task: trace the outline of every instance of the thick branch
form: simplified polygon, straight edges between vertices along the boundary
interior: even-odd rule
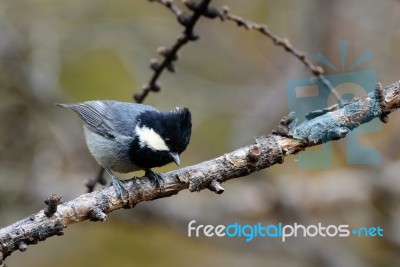
[[[64,228],[71,224],[86,220],[99,221],[104,221],[108,213],[121,208],[130,208],[143,201],[147,201],[174,195],[185,188],[193,192],[207,188],[217,193],[223,193],[222,183],[231,179],[246,176],[256,171],[267,168],[273,165],[282,163],[285,156],[296,153],[309,147],[321,143],[342,138],[351,130],[380,116],[389,114],[400,106],[400,82],[397,82],[354,102],[336,110],[332,109],[322,115],[317,116],[294,127],[289,123],[292,118],[280,123],[290,128],[287,136],[273,134],[256,138],[255,143],[219,157],[202,163],[162,174],[165,183],[162,191],[156,189],[146,177],[131,179],[124,182],[130,196],[123,200],[118,198],[113,187],[109,186],[99,191],[85,194],[75,199],[57,206],[57,211],[48,218],[44,210],[0,230],[0,259],[4,259],[17,249],[25,250],[29,244],[33,244],[55,235],[62,235]]]

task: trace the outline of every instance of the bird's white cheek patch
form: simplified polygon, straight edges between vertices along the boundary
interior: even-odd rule
[[[142,127],[136,126],[136,132],[138,136],[140,144],[141,147],[146,146],[156,151],[156,150],[161,151],[168,151],[169,149],[160,135],[156,133],[153,129],[146,127]]]

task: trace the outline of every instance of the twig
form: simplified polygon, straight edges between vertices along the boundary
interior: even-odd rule
[[[151,2],[156,2],[163,5],[173,12],[176,16],[178,21],[184,28],[182,35],[178,37],[174,45],[170,48],[161,47],[157,50],[160,55],[164,57],[164,60],[160,63],[156,60],[152,60],[150,64],[151,69],[154,71],[153,75],[148,83],[143,86],[142,92],[134,95],[134,98],[137,103],[142,103],[150,92],[159,92],[161,88],[157,81],[164,70],[166,69],[172,72],[175,71],[174,63],[178,58],[178,51],[186,44],[191,41],[195,41],[200,37],[194,33],[194,28],[200,17],[207,14],[208,6],[211,0],[203,0],[199,5],[189,1],[185,2],[186,6],[192,10],[193,14],[190,16],[180,9],[170,0],[148,0]]]
[[[267,25],[263,24],[256,23],[243,18],[230,12],[229,7],[224,6],[220,12],[219,16],[222,21],[226,21],[224,20],[235,22],[239,27],[243,27],[247,30],[255,30],[259,32],[268,38],[272,40],[275,45],[283,47],[286,51],[294,56],[301,61],[312,74],[313,75],[320,80],[323,85],[332,93],[337,100],[340,106],[343,106],[342,100],[338,93],[329,81],[324,75],[324,71],[322,67],[314,65],[311,61],[307,58],[305,53],[296,49],[290,42],[287,38],[283,38],[279,36],[269,29]]]
[[[107,214],[117,209],[133,207],[138,203],[174,195],[185,188],[191,191],[199,191],[207,188],[217,193],[223,193],[222,183],[231,179],[238,178],[283,162],[285,156],[297,153],[309,147],[332,140],[342,138],[353,129],[383,114],[389,114],[400,107],[400,81],[382,89],[380,98],[373,92],[364,97],[341,108],[306,121],[296,127],[293,123],[293,114],[281,122],[281,127],[289,127],[290,135],[284,136],[273,134],[256,138],[256,143],[236,150],[214,159],[192,166],[161,174],[164,181],[164,190],[156,189],[147,177],[133,178],[123,182],[129,193],[124,199],[120,199],[111,185],[99,191],[85,194],[73,200],[59,205],[56,213],[49,218],[44,214],[44,210],[4,228],[0,229],[0,266],[6,257],[16,250],[25,250],[28,245],[33,244],[55,235],[62,235],[64,230],[68,225],[86,220],[104,221]]]
[[[61,195],[60,197],[54,194],[52,194],[51,197],[50,197],[44,201],[47,206],[48,207],[44,210],[44,214],[48,217],[50,218],[51,217],[57,212],[57,207],[61,202]]]

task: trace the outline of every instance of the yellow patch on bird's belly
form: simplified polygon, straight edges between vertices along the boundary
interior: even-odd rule
[[[149,148],[156,151],[168,151],[169,149],[165,143],[161,136],[152,129],[144,126],[142,127],[136,126],[135,130],[137,135],[138,135],[139,142],[141,147],[147,146]]]

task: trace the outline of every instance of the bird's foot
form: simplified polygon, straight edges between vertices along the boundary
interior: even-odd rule
[[[152,171],[151,169],[147,169],[145,172],[145,176],[149,178],[152,182],[154,186],[158,189],[162,189],[164,185],[164,181],[161,175]]]
[[[107,183],[106,179],[104,177],[104,170],[106,170],[102,167],[101,167],[97,175],[93,178],[88,180],[85,184],[87,188],[87,193],[89,193],[93,192],[95,187],[97,184],[106,185]]]
[[[112,184],[114,187],[119,198],[123,201],[125,196],[127,197],[130,195],[124,186],[123,182],[114,176],[112,172],[107,166],[103,166],[103,169],[111,176],[112,180]]]
[[[124,200],[124,197],[128,196],[129,194],[127,190],[124,186],[123,182],[117,178],[113,176],[112,177],[112,185],[113,185],[118,196],[121,200]]]

